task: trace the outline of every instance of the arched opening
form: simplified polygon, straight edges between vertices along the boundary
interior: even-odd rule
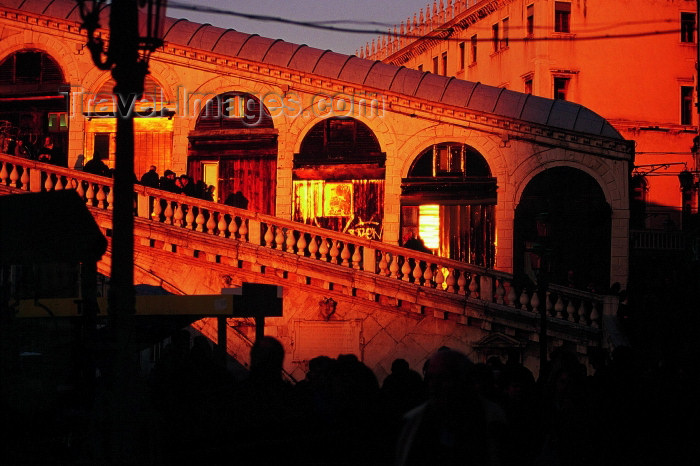
[[[402,180],[401,211],[401,243],[407,245],[410,239],[420,237],[428,249],[441,256],[488,267],[493,267],[495,256],[495,230],[496,180],[491,174],[488,164],[481,154],[468,145],[450,142],[432,145],[418,155],[409,170],[408,177]]]
[[[25,49],[13,53],[0,61],[0,125],[4,135],[3,149],[9,153],[13,153],[19,139],[29,151],[30,156],[37,157],[48,136],[53,146],[54,159],[50,162],[59,165],[66,165],[67,159],[69,116],[67,112],[69,95],[63,72],[55,60],[42,50]]]
[[[385,168],[386,155],[382,152],[377,139],[369,127],[355,119],[333,117],[317,123],[303,139],[299,153],[294,156],[293,182],[294,188],[293,220],[373,239],[381,239],[382,230]]]
[[[200,180],[215,187],[215,199],[237,207],[243,207],[257,212],[274,215],[275,211],[277,144],[278,131],[274,127],[270,113],[260,100],[251,94],[233,91],[216,96],[207,103],[199,114],[195,128],[189,136],[188,173],[196,182]]]
[[[144,92],[138,100],[134,100],[133,108],[134,120],[134,171],[138,177],[147,172],[152,164],[160,173],[172,167],[173,124],[172,117],[167,108],[167,99],[159,82],[150,74],[145,77]],[[111,78],[104,82],[97,92],[87,101],[85,128],[85,139],[83,151],[86,163],[98,153],[110,168],[114,168],[116,149],[116,118],[119,98],[113,91],[116,81]]]
[[[547,255],[549,282],[600,292],[606,290],[610,283],[611,209],[600,186],[594,178],[582,171],[571,167],[556,167],[548,169],[534,177],[525,188],[515,212],[514,233],[514,271],[525,279],[534,277],[532,250],[535,243],[544,243]],[[537,235],[538,219],[547,218],[547,235],[544,241]]]

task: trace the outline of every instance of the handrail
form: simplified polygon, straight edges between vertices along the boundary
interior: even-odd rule
[[[404,248],[398,246],[300,223],[293,221],[140,185],[134,187],[136,203],[135,213],[139,218],[215,236],[224,239],[257,245],[311,260],[408,283],[424,289],[451,295],[453,299],[470,300],[493,307],[538,313],[542,305],[552,319],[592,328],[600,328],[602,313],[611,314],[609,300],[604,296],[554,285],[550,286],[543,304],[535,290],[525,288],[517,289],[511,274]],[[112,210],[112,179],[4,154],[0,154],[0,184],[26,191],[48,191],[62,189],[75,189],[89,205],[101,209]]]

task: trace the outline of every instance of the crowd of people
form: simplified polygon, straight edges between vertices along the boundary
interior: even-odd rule
[[[60,166],[66,166],[67,162],[65,154],[61,148],[57,145],[52,136],[46,136],[41,139],[41,143],[32,144],[28,138],[24,137],[13,139],[8,146],[7,151],[15,156]]]
[[[690,375],[670,364],[653,367],[643,365],[634,351],[626,347],[616,349],[610,358],[602,349],[592,356],[595,371],[591,376],[573,353],[558,350],[538,380],[518,361],[501,362],[496,356],[476,365],[465,354],[443,346],[422,366],[422,374],[411,369],[404,359],[395,359],[389,374],[381,384],[373,372],[354,355],[320,356],[310,361],[305,379],[294,384],[283,378],[284,349],[278,340],[265,336],[252,347],[249,376],[237,381],[215,362],[209,342],[199,335],[189,350],[189,334],[182,331],[151,374],[150,392],[158,420],[160,454],[168,464],[240,464],[367,465],[493,465],[510,466],[657,465],[668,458],[670,464],[684,464],[684,450],[692,438],[682,421],[694,419]]]
[[[139,181],[142,185],[167,191],[172,193],[185,195],[205,200],[214,201],[214,195],[215,187],[212,185],[207,185],[204,181],[200,180],[196,182],[187,174],[176,175],[172,170],[166,169],[163,174],[163,176],[159,176],[156,165],[151,165],[149,170],[141,176]]]

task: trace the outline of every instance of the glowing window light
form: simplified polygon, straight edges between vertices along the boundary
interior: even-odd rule
[[[438,249],[440,244],[440,237],[439,232],[440,230],[439,205],[419,205],[419,235],[428,249]]]

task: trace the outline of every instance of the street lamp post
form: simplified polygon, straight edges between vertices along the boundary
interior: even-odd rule
[[[114,93],[117,98],[115,113],[116,121],[116,151],[113,190],[113,208],[110,287],[108,299],[108,307],[113,335],[111,389],[114,403],[110,405],[110,428],[109,433],[111,449],[107,453],[109,461],[115,464],[134,462],[132,439],[126,433],[131,432],[138,410],[132,399],[133,377],[136,360],[132,361],[131,334],[131,319],[135,312],[134,269],[134,118],[135,104],[142,96],[151,52],[162,45],[162,30],[166,0],[112,0],[110,6],[108,46],[98,32],[100,28],[100,14],[106,5],[106,0],[77,0],[83,22],[82,26],[87,32],[87,45],[94,63],[99,69],[111,72],[115,82]]]

